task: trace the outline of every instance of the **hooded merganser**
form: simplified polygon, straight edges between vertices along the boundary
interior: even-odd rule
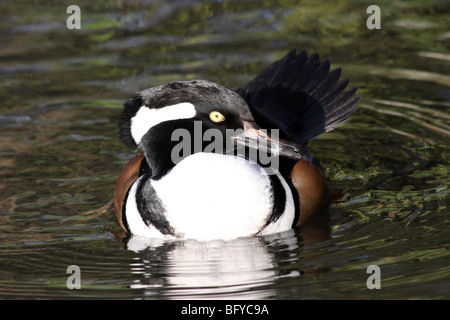
[[[320,164],[306,148],[307,141],[348,121],[348,116],[356,110],[356,104],[360,97],[353,97],[357,88],[346,90],[349,80],[338,81],[341,69],[330,71],[330,61],[320,62],[317,53],[308,57],[305,51],[298,53],[293,49],[283,58],[275,62],[245,86],[234,91],[217,84],[203,80],[179,81],[144,90],[126,102],[120,119],[119,134],[124,144],[134,150],[144,150],[127,163],[117,181],[114,196],[114,206],[119,223],[129,234],[160,238],[228,239],[283,231],[305,223],[314,216],[330,201],[332,193]],[[263,162],[260,152],[256,157],[250,156],[252,150],[264,151],[273,162]],[[181,144],[192,149],[181,148]]]

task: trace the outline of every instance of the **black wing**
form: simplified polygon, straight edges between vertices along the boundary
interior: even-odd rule
[[[254,79],[245,86],[235,91],[247,102],[254,116],[255,120],[262,128],[271,129],[277,128],[281,130],[280,137],[285,137],[297,143],[303,143],[323,133],[331,130],[339,126],[348,120],[348,116],[357,109],[356,104],[360,97],[352,97],[358,88],[351,88],[345,92],[349,79],[338,81],[341,74],[341,68],[329,72],[330,64],[328,60],[320,63],[318,54],[312,54],[309,58],[304,50],[297,55],[296,50],[292,50],[286,56],[272,64]]]

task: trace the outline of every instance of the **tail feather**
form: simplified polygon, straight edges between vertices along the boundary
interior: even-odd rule
[[[303,143],[323,133],[331,130],[345,123],[350,115],[357,109],[356,104],[360,97],[352,97],[356,92],[358,88],[352,88],[346,91],[349,79],[338,81],[341,75],[341,68],[330,71],[330,60],[320,61],[317,52],[308,57],[305,50],[297,54],[295,50],[291,50],[286,56],[272,64],[259,75],[245,86],[237,90],[238,94],[247,102],[258,124],[266,129],[272,129],[276,128],[282,130],[282,136],[287,137],[298,143]]]

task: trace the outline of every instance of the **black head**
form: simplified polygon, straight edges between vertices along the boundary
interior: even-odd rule
[[[190,152],[227,152],[227,148],[235,143],[229,133],[233,131],[241,132],[254,122],[251,112],[245,101],[236,93],[222,86],[211,82],[199,80],[170,83],[137,93],[136,96],[126,102],[120,120],[119,131],[121,140],[132,149],[142,148],[152,173],[152,178],[157,179],[162,176],[175,165],[174,156],[179,159],[189,154],[184,154],[189,145]],[[221,142],[215,140],[222,138]]]

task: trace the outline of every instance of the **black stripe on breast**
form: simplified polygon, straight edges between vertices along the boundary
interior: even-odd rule
[[[128,190],[124,198],[123,206],[122,211],[122,220],[127,232],[131,233],[127,220],[126,210],[126,206],[131,188],[132,188],[132,184]],[[138,178],[146,174],[151,175],[151,170],[148,165],[147,161],[142,161],[140,167],[139,166]]]
[[[287,197],[286,192],[278,176],[276,175],[269,175],[273,194],[273,208],[272,212],[267,221],[265,227],[270,224],[277,221],[283,214],[285,210],[286,206]]]
[[[163,204],[157,195],[154,189],[151,184],[150,175],[144,175],[137,188],[136,193],[136,201],[138,210],[145,224],[148,226],[152,225],[159,230],[162,234],[167,235],[171,235],[176,237],[180,237],[180,235],[176,233],[174,229],[167,220],[164,214],[165,213],[165,209]]]

